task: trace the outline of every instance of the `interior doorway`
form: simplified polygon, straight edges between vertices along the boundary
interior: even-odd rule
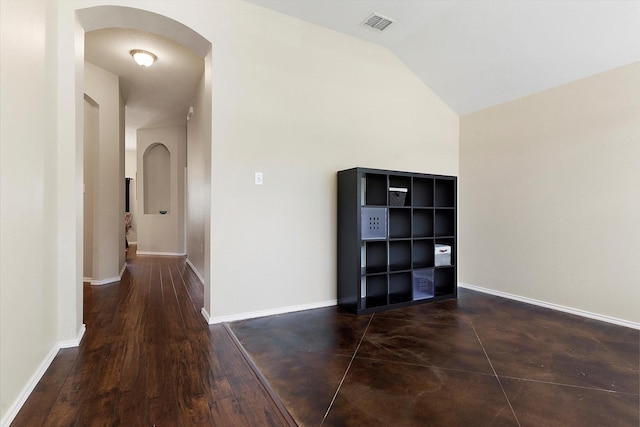
[[[199,55],[201,61],[206,63],[204,68],[208,71],[202,73],[202,80],[198,85],[195,97],[196,108],[189,110],[191,133],[185,127],[185,133],[197,139],[194,146],[204,163],[194,169],[198,172],[197,176],[184,177],[189,174],[189,168],[181,168],[179,178],[183,184],[187,182],[198,189],[192,193],[199,195],[195,206],[205,209],[194,215],[185,212],[184,220],[188,231],[183,234],[182,243],[186,242],[185,248],[188,257],[187,261],[204,283],[206,297],[209,293],[208,272],[209,267],[208,252],[210,241],[205,231],[209,230],[210,214],[210,190],[210,181],[211,171],[210,160],[203,154],[210,153],[211,139],[211,72],[211,43],[184,25],[167,17],[146,10],[115,6],[98,6],[76,11],[83,31],[83,36],[90,32],[110,28],[118,28],[136,31],[149,31],[166,38]],[[125,227],[124,200],[124,180],[126,176],[121,162],[119,175],[122,179],[123,183],[119,186],[122,192],[122,208],[120,212],[120,227],[113,232],[122,234]],[[88,229],[77,234],[78,247],[83,248],[85,243],[90,244],[95,232],[94,226],[89,233]],[[81,250],[77,252],[77,262],[85,269],[85,262],[93,263]],[[202,241],[191,242],[190,235],[201,236]],[[134,179],[131,184],[138,190],[138,179]],[[180,201],[193,202],[185,194]],[[210,304],[205,297],[205,307]],[[187,110],[182,117],[186,120]],[[121,79],[123,85],[129,84]],[[88,165],[83,162],[86,170]]]

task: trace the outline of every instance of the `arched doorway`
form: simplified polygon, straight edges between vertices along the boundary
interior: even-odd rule
[[[210,107],[202,109],[196,124],[206,130],[195,133],[209,137],[201,142],[203,153],[210,152],[211,138],[211,83],[211,43],[191,29],[177,21],[156,13],[139,9],[117,6],[97,6],[75,10],[78,24],[74,34],[75,44],[75,79],[76,95],[83,93],[78,90],[83,80],[83,71],[78,65],[83,59],[84,33],[105,28],[124,28],[154,33],[172,40],[200,55],[205,61],[205,73],[203,77],[206,81],[202,86],[199,100]],[[65,300],[65,294],[72,297],[75,302],[75,314],[61,314],[60,336],[68,336],[67,331],[82,325],[82,307],[83,219],[77,206],[82,206],[82,193],[77,188],[75,193],[76,205],[76,227],[67,227],[76,231],[71,235],[75,241],[75,278],[73,288],[65,289],[60,299]],[[210,215],[208,210],[204,221],[199,221],[193,226],[202,229],[191,233],[203,236],[204,242],[192,245],[201,249],[196,262],[187,261],[204,282],[205,298],[205,305],[209,304],[209,243],[208,234]],[[188,182],[206,188],[210,188],[210,161],[205,160],[204,171],[199,170],[195,180],[189,177]],[[82,138],[78,138],[78,123],[82,123],[82,112],[78,108],[76,99],[76,133],[76,150],[81,152]],[[198,206],[210,206],[210,191],[198,191],[204,200],[198,200]],[[83,173],[81,168],[75,172],[76,178]],[[79,345],[82,333],[80,333],[77,340]],[[76,160],[76,165],[82,165],[81,161]],[[63,304],[71,304],[68,302],[61,302],[61,309]],[[121,215],[123,224],[124,229],[124,215]],[[125,177],[123,170],[121,176]]]

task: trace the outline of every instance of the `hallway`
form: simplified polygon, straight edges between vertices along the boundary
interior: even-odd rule
[[[61,350],[11,425],[16,427],[33,426],[279,426],[288,424],[246,361],[223,325],[207,325],[200,313],[203,302],[203,286],[185,262],[184,257],[157,257],[128,255],[127,268],[121,282],[100,286],[84,285],[84,321],[88,329],[79,347]],[[135,254],[135,246],[131,246],[128,254]]]

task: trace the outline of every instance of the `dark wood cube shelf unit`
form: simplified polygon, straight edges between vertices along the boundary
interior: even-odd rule
[[[361,314],[457,297],[456,241],[457,207],[457,178],[453,176],[434,175],[363,168],[354,168],[338,172],[338,304],[355,313]]]

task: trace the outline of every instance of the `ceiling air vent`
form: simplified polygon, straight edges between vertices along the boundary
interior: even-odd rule
[[[380,32],[386,29],[390,25],[396,21],[386,17],[377,13],[373,13],[361,23],[361,26]]]

